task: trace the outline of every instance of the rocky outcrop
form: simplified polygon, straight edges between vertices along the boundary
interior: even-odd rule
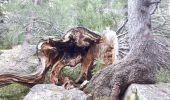
[[[77,89],[65,90],[62,86],[58,86],[51,84],[37,84],[39,85],[35,85],[31,90],[25,97],[24,100],[87,100],[88,98],[88,97],[84,92]]]
[[[12,48],[13,49],[5,50],[0,50],[0,73],[3,74],[10,73],[10,74],[14,73],[19,74],[23,74],[21,75],[28,74],[34,72],[37,68],[38,64],[39,66],[38,58],[36,56],[36,45],[28,45],[25,47],[21,46],[23,45],[19,45]]]
[[[140,84],[134,84],[130,85],[126,91],[125,96],[124,94],[123,100],[170,100],[170,83],[163,83],[159,84],[149,84],[151,85],[147,84],[144,85]]]

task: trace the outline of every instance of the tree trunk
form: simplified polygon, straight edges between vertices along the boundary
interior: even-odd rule
[[[10,74],[0,74],[0,87],[3,86],[16,82],[14,83],[17,83],[28,86],[29,87],[31,87],[37,84],[43,83],[45,78],[45,76],[47,72],[49,69],[49,67],[45,67],[43,66],[41,67],[39,66],[37,71],[31,74],[24,75],[16,74],[8,73]]]
[[[168,48],[164,45],[159,45],[159,41],[157,37],[153,36],[151,33],[151,22],[149,9],[151,5],[150,0],[128,0],[128,34],[129,38],[130,50],[129,54],[123,59],[121,61],[114,65],[109,66],[101,71],[93,77],[92,78],[89,84],[84,90],[87,93],[92,93],[93,97],[107,96],[111,98],[111,100],[116,100],[120,99],[125,90],[129,85],[133,83],[146,84],[151,84],[155,83],[155,76],[156,68],[159,66],[163,66],[168,68],[170,64],[168,61],[170,60],[170,54],[167,49]]]

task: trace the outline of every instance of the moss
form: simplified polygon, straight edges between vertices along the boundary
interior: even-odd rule
[[[71,79],[76,80],[78,77],[80,73],[80,70],[81,64],[77,64],[79,65],[76,65],[74,69],[72,71],[72,68],[66,67],[63,68],[60,75],[64,77],[69,76]]]
[[[10,84],[10,85],[0,88],[0,98],[7,99],[19,100],[20,99],[24,96],[29,92],[29,88],[25,86],[18,84]]]
[[[139,97],[136,93],[135,96],[135,100],[139,100]]]
[[[65,100],[70,100],[70,98],[71,97],[67,96],[66,95]]]
[[[127,100],[130,100],[130,96],[127,96]]]
[[[56,88],[50,88],[52,89],[48,89],[48,90],[56,92],[60,92],[65,90],[64,89]]]
[[[135,100],[139,100],[139,96],[135,93]],[[128,95],[126,100],[131,100],[130,95],[129,97]]]
[[[139,100],[139,97],[137,93],[137,89],[135,95],[135,100]]]

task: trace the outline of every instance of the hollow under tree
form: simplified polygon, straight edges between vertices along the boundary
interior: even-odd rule
[[[125,58],[121,60],[121,61],[114,65],[111,65],[102,70],[94,76],[91,78],[89,85],[83,90],[87,93],[91,93],[94,97],[107,96],[114,100],[120,99],[125,90],[130,84],[134,83],[147,84],[151,84],[155,83],[155,78],[156,68],[162,66],[166,68],[170,65],[170,53],[168,50],[168,45],[164,45],[164,44],[160,42],[161,38],[154,36],[151,32],[151,6],[156,2],[152,2],[149,0],[128,0],[128,35],[129,39],[130,51]]]

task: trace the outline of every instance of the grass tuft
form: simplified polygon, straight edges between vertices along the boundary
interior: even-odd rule
[[[13,83],[15,84],[12,84],[5,86],[1,88],[0,89],[0,98],[7,99],[18,100],[22,100],[23,97],[29,92],[29,88],[25,86],[19,84]]]

